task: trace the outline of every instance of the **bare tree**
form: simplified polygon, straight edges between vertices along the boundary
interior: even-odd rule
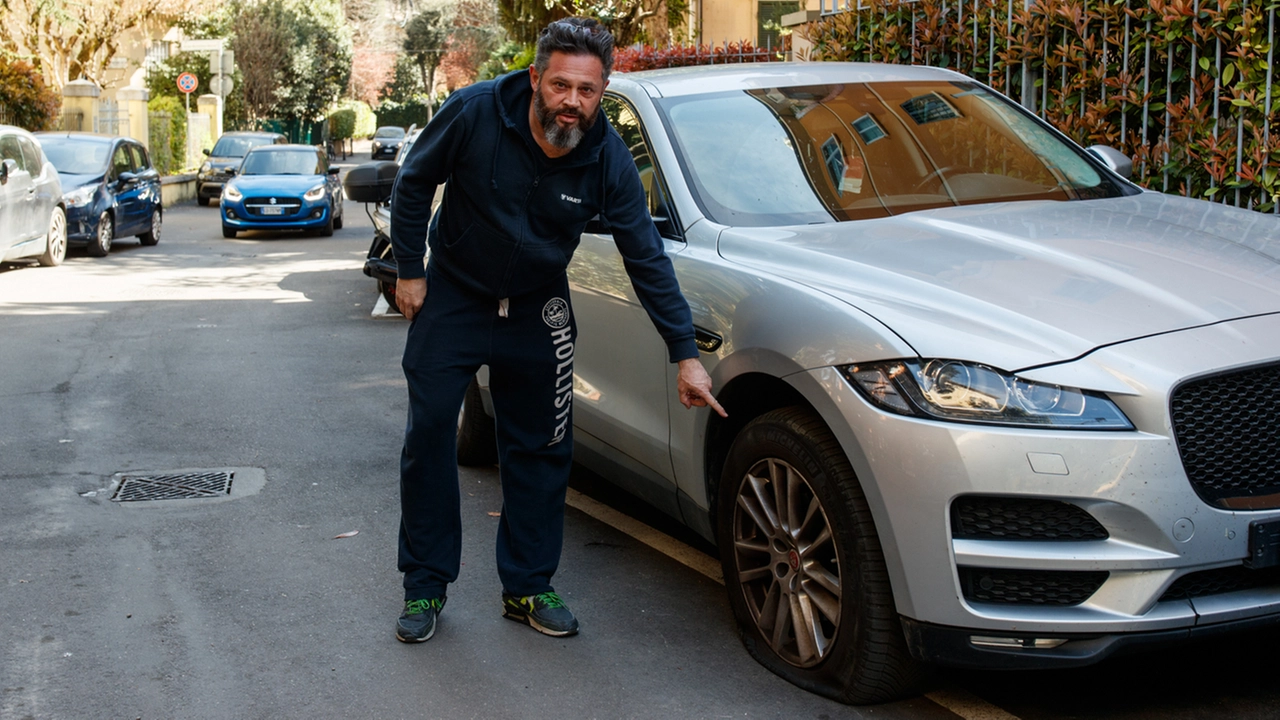
[[[86,0],[79,2],[68,0],[6,0],[6,11],[0,14],[0,50],[19,57],[29,58],[39,68],[46,83],[60,91],[71,80],[83,77],[100,85],[108,65],[118,52],[127,32],[155,22],[166,22],[181,17],[195,6],[197,0]]]

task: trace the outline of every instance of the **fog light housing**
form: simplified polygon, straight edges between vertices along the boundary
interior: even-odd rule
[[[231,210],[227,210],[227,215],[229,219],[237,219],[237,216],[235,212]]]
[[[970,637],[970,643],[975,646],[1011,649],[1054,649],[1064,644],[1068,641],[1063,638],[1012,638],[974,635]]]
[[[323,209],[316,209],[311,213],[311,217],[316,219],[320,218],[323,214]]]

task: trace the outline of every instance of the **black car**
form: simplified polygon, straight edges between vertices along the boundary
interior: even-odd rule
[[[196,182],[197,202],[203,206],[209,205],[211,200],[220,197],[222,189],[249,150],[257,146],[273,144],[283,144],[289,141],[281,133],[254,131],[236,131],[223,134],[211,150],[204,151],[208,158],[199,169]]]
[[[394,159],[406,137],[405,128],[393,126],[384,126],[377,129],[372,139],[372,149],[371,156],[374,161],[383,158]]]

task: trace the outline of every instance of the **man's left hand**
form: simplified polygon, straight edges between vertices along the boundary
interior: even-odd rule
[[[689,358],[678,362],[678,399],[687,409],[696,406],[711,406],[721,417],[727,417],[727,413],[712,394],[712,382],[705,369],[697,358]]]

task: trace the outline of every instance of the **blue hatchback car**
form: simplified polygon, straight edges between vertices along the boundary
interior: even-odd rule
[[[65,207],[68,245],[84,245],[90,255],[101,257],[108,254],[116,238],[137,235],[143,245],[155,245],[160,239],[163,212],[159,174],[152,165],[146,148],[131,138],[83,133],[35,133],[48,159],[59,172]]]
[[[328,166],[325,154],[318,148],[308,145],[267,145],[252,149],[245,156],[234,176],[224,187],[221,197],[222,228],[224,237],[234,238],[240,230],[310,230],[329,237],[343,224],[343,193],[337,166]]]

